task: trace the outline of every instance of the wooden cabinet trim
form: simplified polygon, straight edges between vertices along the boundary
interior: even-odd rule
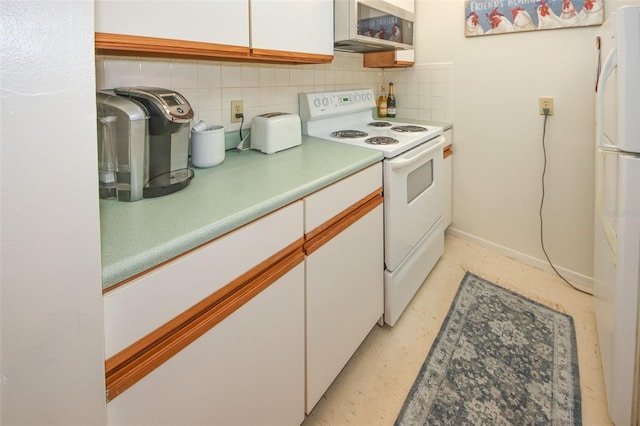
[[[261,49],[253,49],[243,46],[238,46],[192,41],[130,35],[104,33],[96,32],[95,37],[95,46],[96,54],[111,55],[160,57],[209,60],[236,61],[266,63],[297,64],[313,64],[328,63],[333,60],[333,55],[328,55]]]
[[[169,57],[178,57],[200,59],[248,59],[250,55],[250,47],[237,46],[191,41],[178,40],[162,38],[108,33],[95,33],[95,48],[97,54],[150,56]]]
[[[450,145],[445,146],[443,152],[443,158],[445,159],[453,154],[452,149],[452,144],[448,144]]]
[[[376,207],[383,203],[382,188],[379,188],[340,213],[309,232],[305,236],[304,251],[306,255],[309,255],[368,213]]]
[[[301,238],[259,264],[244,274],[146,336],[105,361],[107,401],[112,400],[219,323],[276,281],[296,266],[304,261],[303,245],[305,240]]]
[[[382,52],[363,53],[363,67],[368,68],[393,68],[412,67],[414,64],[414,62],[406,61],[397,61],[395,58],[395,51],[386,51]]]
[[[296,52],[251,48],[251,59],[257,61],[277,63],[312,64],[330,63],[333,59],[333,55],[317,54]]]

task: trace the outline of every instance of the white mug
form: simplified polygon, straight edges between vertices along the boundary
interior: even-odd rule
[[[192,164],[196,167],[203,168],[215,166],[223,162],[225,158],[225,138],[224,127],[220,125],[212,125],[201,131],[197,131],[194,126],[191,132],[191,153]]]

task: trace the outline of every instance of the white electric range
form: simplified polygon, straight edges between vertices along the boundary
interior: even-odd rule
[[[392,122],[374,118],[373,112],[377,104],[372,89],[353,89],[355,90],[309,93],[298,94],[303,134],[322,139],[381,151],[384,155],[383,170],[385,272],[384,270],[385,302],[384,322],[390,325],[394,325],[444,251],[444,227],[442,218],[444,213],[443,152],[445,141],[441,127]]]

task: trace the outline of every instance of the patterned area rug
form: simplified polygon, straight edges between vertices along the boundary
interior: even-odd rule
[[[542,305],[467,272],[439,333],[414,383],[394,424],[400,426],[435,425],[581,425],[581,401],[575,331],[572,317]]]

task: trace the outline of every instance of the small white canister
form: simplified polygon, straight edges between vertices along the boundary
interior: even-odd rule
[[[204,168],[215,166],[223,162],[225,158],[225,138],[224,127],[220,125],[211,125],[205,126],[202,121],[191,129],[191,155],[192,163],[195,167]]]

